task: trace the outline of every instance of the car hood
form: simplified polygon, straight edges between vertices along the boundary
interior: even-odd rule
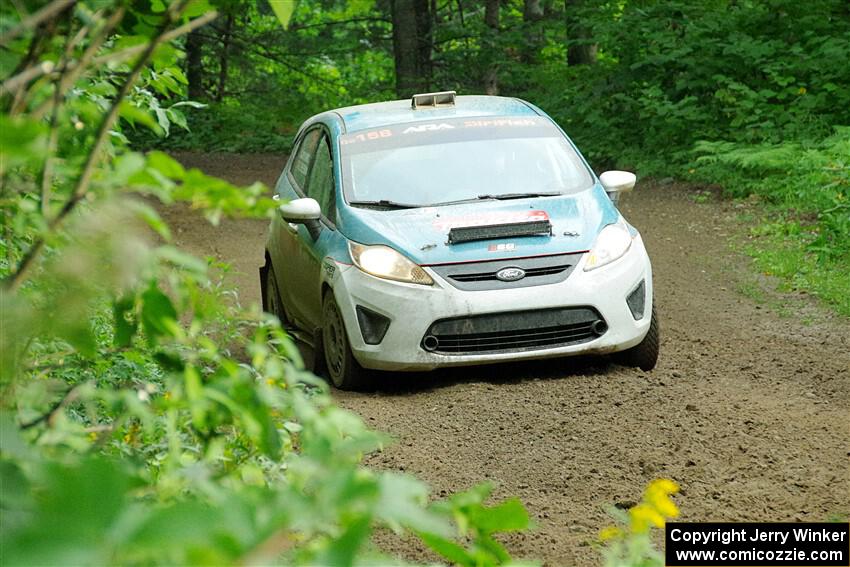
[[[524,257],[530,256],[587,251],[591,248],[601,228],[617,221],[619,214],[599,184],[575,195],[500,201],[481,201],[447,206],[384,211],[344,206],[339,208],[338,229],[349,239],[366,245],[383,244],[392,247],[420,265],[429,265]],[[454,227],[461,227],[505,224],[548,219],[552,226],[552,235],[516,236],[449,244],[449,231]]]

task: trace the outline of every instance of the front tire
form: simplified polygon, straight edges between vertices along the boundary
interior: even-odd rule
[[[655,306],[653,303],[651,318],[650,328],[643,340],[638,344],[631,348],[619,353],[619,360],[623,365],[637,367],[645,371],[650,371],[655,368],[658,360],[660,339],[660,330]]]
[[[343,318],[332,292],[324,294],[322,309],[323,316],[322,343],[328,378],[335,387],[342,390],[361,390],[366,388],[370,382],[368,372],[360,366],[352,354]]]

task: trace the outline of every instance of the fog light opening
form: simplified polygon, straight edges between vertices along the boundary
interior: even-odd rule
[[[431,335],[426,335],[423,339],[422,344],[423,348],[427,351],[432,352],[438,348],[439,344],[439,340],[435,336]]]
[[[357,320],[365,343],[371,345],[375,345],[380,344],[386,334],[390,324],[390,318],[358,305],[356,309]]]
[[[626,299],[627,304],[632,315],[635,320],[641,320],[644,316],[646,300],[646,288],[645,281],[642,280],[635,289],[630,293]]]
[[[603,320],[595,320],[591,325],[591,329],[596,335],[600,336],[604,334],[608,329],[607,323]]]

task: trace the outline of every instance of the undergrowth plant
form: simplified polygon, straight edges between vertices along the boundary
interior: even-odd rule
[[[834,305],[839,312],[850,316],[850,279],[846,276],[850,261],[850,127],[836,127],[833,135],[819,142],[788,142],[776,144],[744,144],[729,142],[699,142],[694,149],[697,157],[693,176],[697,179],[720,184],[729,197],[746,198],[759,204],[764,210],[763,217],[749,231],[754,240],[747,250],[755,258],[757,267],[766,274],[781,277],[784,289],[811,293]]]
[[[0,243],[0,392],[0,497],[2,562],[11,565],[198,564],[302,564],[345,565],[395,562],[371,544],[371,532],[380,527],[419,538],[451,563],[480,566],[508,564],[512,559],[497,540],[498,532],[527,529],[529,517],[517,499],[488,506],[488,485],[433,503],[427,486],[411,476],[363,467],[362,456],[382,447],[387,439],[332,402],[326,384],[305,370],[296,350],[276,319],[240,302],[219,278],[223,267],[180,251],[153,203],[185,202],[215,224],[223,216],[267,217],[276,205],[260,184],[242,188],[184,167],[164,153],[132,151],[126,133],[136,127],[160,134],[185,126],[184,110],[196,105],[160,102],[186,85],[174,39],[216,18],[216,11],[203,1],[143,2],[54,2],[39,7],[35,2],[3,3],[0,144],[2,239]],[[30,17],[17,12],[24,3]]]
[[[650,483],[645,490],[639,503],[627,510],[613,508],[610,512],[616,523],[605,528],[600,532],[599,540],[603,547],[604,566],[609,567],[631,566],[636,567],[661,567],[665,564],[663,555],[657,548],[652,539],[653,530],[664,528],[667,520],[678,517],[679,509],[670,497],[680,490],[676,483],[667,479],[658,479]]]

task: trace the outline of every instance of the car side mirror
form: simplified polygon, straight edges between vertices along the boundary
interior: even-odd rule
[[[621,193],[630,191],[634,188],[636,181],[636,174],[624,171],[613,170],[602,173],[599,177],[600,181],[609,197],[615,205],[617,204]]]
[[[321,217],[321,209],[319,204],[315,199],[309,198],[299,198],[280,205],[278,209],[279,213],[285,222],[296,224],[304,224],[307,229],[314,240],[318,238],[318,236],[321,231],[321,226],[319,221]]]

